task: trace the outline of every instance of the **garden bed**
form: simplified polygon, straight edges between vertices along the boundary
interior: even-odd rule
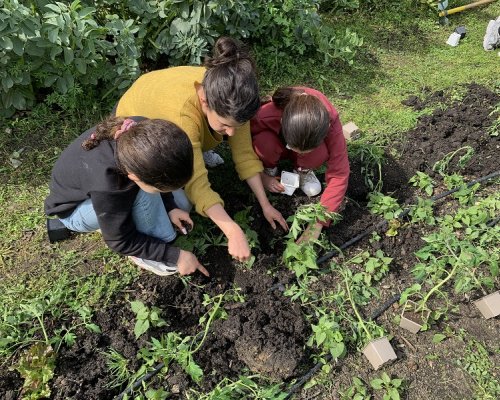
[[[315,347],[306,345],[312,334],[311,321],[317,319],[308,307],[282,292],[296,281],[295,275],[284,265],[282,256],[286,246],[282,231],[272,232],[246,188],[239,185],[227,186],[228,179],[236,179],[230,167],[211,170],[215,187],[222,193],[231,214],[251,207],[246,218],[251,229],[258,234],[260,249],[254,249],[255,261],[250,268],[233,261],[224,246],[210,245],[199,257],[212,277],[194,276],[188,279],[162,278],[145,272],[106,308],[95,311],[92,321],[101,328],[99,334],[80,327],[74,346],[62,346],[57,354],[54,376],[49,385],[52,399],[112,399],[126,389],[127,385],[109,388],[114,378],[110,373],[106,353],[111,347],[129,361],[128,370],[137,371],[144,362],[136,356],[151,340],[169,332],[177,332],[183,337],[192,336],[200,346],[192,358],[204,373],[198,384],[175,362],[146,382],[150,388],[165,388],[173,398],[185,398],[191,389],[204,393],[212,391],[225,377],[236,381],[239,376],[260,374],[263,384],[284,383],[279,389],[287,393],[287,385],[307,373],[325,354],[314,357]],[[419,171],[436,180],[435,193],[446,190],[433,166],[449,153],[462,148],[446,165],[447,173],[457,172],[468,182],[498,170],[499,136],[491,136],[487,130],[493,124],[492,110],[500,102],[500,96],[481,86],[473,84],[465,88],[463,98],[454,101],[444,93],[429,93],[428,98],[409,97],[406,104],[417,109],[434,108],[431,114],[421,116],[414,130],[402,134],[394,154],[387,152],[382,170],[383,192],[397,199],[402,206],[415,204],[419,191],[407,181]],[[401,329],[395,321],[401,312],[401,306],[397,302],[376,320],[389,335],[399,359],[381,369],[390,376],[403,379],[407,399],[473,398],[478,382],[467,370],[467,349],[482,343],[492,364],[499,365],[498,334],[500,327],[498,319],[485,320],[471,302],[481,295],[477,291],[456,295],[450,287],[445,286],[452,308],[428,330],[415,335]],[[384,302],[416,282],[411,270],[417,262],[414,253],[425,245],[422,238],[436,229],[424,223],[403,223],[392,237],[379,230],[380,240],[368,240],[371,236],[346,249],[342,257],[334,256],[333,260],[339,263],[363,251],[375,252],[379,250],[392,259],[388,273],[373,285],[379,290],[379,298],[373,297],[360,311],[366,318]],[[353,158],[351,162],[351,179],[341,221],[325,232],[331,243],[338,246],[380,222],[382,218],[371,213],[367,207],[369,189],[366,185],[360,160]],[[333,368],[315,377],[317,385],[304,390],[297,398],[336,399],[354,385],[352,377],[359,377],[365,386],[380,375],[354,347],[348,344],[345,356],[332,363]],[[130,301],[139,301],[149,308],[158,307],[167,326],[152,327],[137,339],[134,333],[136,315],[131,308]],[[329,273],[326,261],[320,268],[311,287],[314,292],[335,291],[342,283],[338,275]],[[19,374],[2,368],[0,372],[0,392],[5,399],[15,399],[23,381]],[[310,201],[304,196],[272,196],[273,203],[286,217],[291,216],[299,205]],[[207,307],[207,299],[223,295],[220,314],[214,315],[202,342],[204,325],[199,322],[205,314],[205,325],[216,305],[213,301]],[[434,205],[434,215],[445,215],[457,208],[456,200],[447,197]],[[459,165],[459,158],[469,150],[473,153],[465,165]],[[498,191],[498,187],[486,184],[483,192]],[[46,321],[48,327],[61,325],[61,321]],[[381,392],[375,391],[375,398],[381,398]],[[435,339],[436,332],[444,336]]]

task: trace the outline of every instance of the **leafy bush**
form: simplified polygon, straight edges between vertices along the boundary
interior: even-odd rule
[[[227,35],[244,40],[266,49],[277,50],[290,54],[321,53],[326,63],[337,58],[351,63],[356,50],[363,42],[354,32],[346,31],[338,35],[322,26],[318,11],[321,0],[288,0],[284,1],[254,0],[203,1],[191,0],[142,0],[134,1],[100,0],[96,1],[76,0],[68,4],[54,1],[32,0],[27,6],[17,0],[0,0],[0,63],[5,67],[0,70],[1,89],[0,96],[0,113],[10,115],[16,110],[28,109],[40,98],[51,92],[65,94],[76,85],[83,87],[90,85],[102,87],[105,96],[117,96],[141,73],[141,67],[156,67],[160,65],[200,64],[218,36]]]

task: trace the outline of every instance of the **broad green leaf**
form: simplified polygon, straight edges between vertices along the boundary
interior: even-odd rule
[[[446,335],[437,333],[437,334],[434,335],[432,340],[434,344],[435,343],[439,343],[445,339],[446,339]]]
[[[138,319],[140,320],[137,320],[134,328],[134,332],[136,339],[138,338],[149,329],[150,325],[149,320],[145,319],[147,320]]]

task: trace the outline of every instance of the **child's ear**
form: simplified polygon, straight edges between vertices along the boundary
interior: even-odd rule
[[[135,174],[131,173],[130,173],[127,175],[129,179],[135,182],[141,181],[140,180]]]
[[[208,104],[206,98],[205,92],[203,87],[200,83],[196,82],[195,84],[195,88],[200,102],[203,107],[206,107]]]

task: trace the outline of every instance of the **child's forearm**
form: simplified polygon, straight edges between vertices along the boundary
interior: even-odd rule
[[[212,206],[205,211],[206,215],[218,226],[227,237],[229,237],[236,231],[242,230],[239,226],[227,213],[221,204],[217,203]]]
[[[246,181],[249,186],[256,197],[262,209],[266,207],[270,205],[270,203],[265,192],[264,186],[263,186],[261,177],[259,173],[247,179]]]

